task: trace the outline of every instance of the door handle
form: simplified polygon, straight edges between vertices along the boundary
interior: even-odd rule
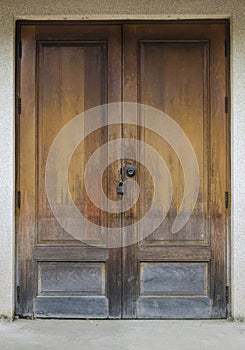
[[[130,165],[129,164],[126,168],[126,175],[129,177],[134,177],[136,174],[136,166]]]
[[[117,194],[123,195],[125,192],[125,186],[123,178],[123,169],[122,167],[120,171],[121,175],[121,178],[117,186]],[[136,166],[131,165],[127,165],[129,166],[126,166],[126,170],[125,172],[128,177],[134,177],[136,174]]]
[[[117,187],[117,193],[121,195],[123,195],[125,191],[125,186],[123,181],[121,180],[120,180]]]

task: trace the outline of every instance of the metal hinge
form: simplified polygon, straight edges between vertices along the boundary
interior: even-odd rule
[[[18,191],[17,194],[17,205],[19,209],[21,206],[21,191]]]
[[[226,286],[226,304],[229,304],[230,302],[230,288],[227,284]]]
[[[229,205],[229,194],[227,190],[225,193],[225,208],[227,209]]]
[[[225,295],[226,301],[226,308],[227,318],[231,316],[230,300],[230,286],[228,285],[226,285]]]
[[[21,97],[18,97],[17,106],[18,114],[20,115],[21,114],[21,110],[22,104]]]
[[[18,50],[20,60],[22,57],[22,43],[20,40]]]
[[[229,51],[228,42],[229,41],[225,40],[225,57],[228,57]]]
[[[227,114],[229,110],[229,101],[228,96],[225,96],[225,113]]]
[[[16,289],[16,297],[18,304],[20,301],[20,286],[17,286]]]

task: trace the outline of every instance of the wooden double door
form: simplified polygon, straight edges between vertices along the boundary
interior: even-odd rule
[[[225,197],[228,190],[227,161],[227,82],[227,58],[225,54],[226,26],[225,22],[153,23],[88,23],[66,24],[20,23],[17,62],[17,268],[16,314],[24,316],[71,318],[226,318],[226,292],[227,276],[226,265],[227,205]],[[81,215],[81,221],[75,225],[70,221],[71,230],[64,224],[64,218],[72,220],[69,208],[71,201]],[[59,152],[49,155],[60,135]],[[51,187],[56,209],[47,194]],[[131,205],[123,209],[123,200]],[[78,124],[72,124],[76,118],[80,118]],[[64,170],[59,164],[68,164]],[[85,168],[90,160],[91,168]],[[64,178],[68,184],[64,190]]]

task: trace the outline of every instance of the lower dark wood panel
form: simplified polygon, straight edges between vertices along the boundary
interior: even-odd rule
[[[72,296],[90,296],[92,297],[105,295],[105,287],[106,283],[105,278],[106,274],[105,269],[105,264],[97,262],[40,262],[38,270],[38,296],[58,296],[56,297],[65,296],[63,297]]]
[[[108,318],[109,316],[108,300],[104,297],[37,297],[34,301],[34,317],[47,318]]]
[[[189,263],[185,262],[172,263],[166,262],[157,263],[153,262],[147,262],[139,264],[140,278],[140,296],[160,296],[164,297],[169,296],[202,296],[206,297],[208,292],[209,285],[208,282],[209,278],[208,273],[208,263],[200,263],[193,262]]]
[[[207,319],[212,317],[212,300],[206,297],[197,298],[171,297],[140,297],[137,302],[137,317],[140,318],[152,319],[156,318],[167,319],[187,319],[191,318],[202,319]]]

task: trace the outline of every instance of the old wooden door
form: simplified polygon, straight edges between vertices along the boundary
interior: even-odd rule
[[[125,101],[133,101],[142,104],[135,115],[135,122],[139,127],[124,124],[123,137],[133,137],[143,141],[134,152],[140,154],[141,163],[137,165],[139,169],[137,177],[142,195],[131,211],[123,216],[123,226],[139,221],[153,205],[152,220],[140,223],[130,234],[136,236],[138,243],[123,249],[123,312],[126,317],[153,318],[217,318],[226,316],[226,216],[225,193],[227,189],[227,117],[225,104],[226,88],[226,56],[224,48],[226,37],[226,29],[224,24],[190,24],[183,25],[168,24],[164,25],[129,25],[124,28],[124,76],[123,95]],[[164,160],[167,168],[162,179],[160,174],[165,172],[160,160],[151,162],[153,152],[146,144],[151,146]],[[153,224],[164,209],[166,216],[156,230]],[[153,206],[154,194],[159,197]],[[125,112],[123,116],[127,121],[128,116]],[[144,106],[153,106],[156,110]],[[196,169],[196,160],[200,169]]]
[[[19,249],[18,254],[19,285],[17,314],[32,315],[43,317],[95,317],[104,318],[121,316],[121,260],[120,249],[106,249],[106,234],[101,234],[104,226],[120,226],[120,214],[115,213],[109,216],[93,204],[86,192],[84,182],[84,173],[87,161],[95,150],[108,141],[121,136],[121,126],[101,127],[85,137],[86,133],[94,122],[93,117],[76,126],[69,132],[69,122],[84,111],[99,105],[121,100],[121,29],[117,26],[33,26],[27,25],[21,27],[22,55],[20,62],[20,93],[22,101],[21,115],[19,119],[19,188],[21,192],[18,234]],[[73,235],[60,224],[62,217],[69,216],[69,204],[67,200],[69,195],[62,184],[64,171],[68,179],[70,195],[76,206],[87,219],[102,230],[93,232],[84,224],[85,233],[79,241],[76,236],[79,232],[79,226]],[[51,147],[56,137],[63,130],[68,130],[68,137],[59,146],[60,154],[49,158],[50,167],[58,160],[56,169],[47,177],[46,170]],[[108,184],[113,183],[118,165],[115,161],[104,176],[103,185],[106,195],[112,199],[117,199],[117,193]],[[57,215],[47,199],[47,183],[50,179],[55,192],[57,205],[64,203],[63,212]],[[67,153],[77,135],[82,140],[73,150],[68,166],[60,171],[57,168]],[[102,150],[100,154],[101,160],[108,155]],[[101,113],[99,121],[107,117]],[[97,174],[88,174],[92,178]]]
[[[224,49],[227,26],[223,23],[190,23],[183,24],[127,24],[21,25],[22,52],[18,60],[19,65],[17,91],[18,122],[17,226],[17,315],[38,317],[119,318],[221,318],[226,316],[226,218],[225,195],[228,186],[227,171],[227,131],[225,101],[227,86],[226,68],[227,64]],[[79,224],[69,209],[72,203],[86,220]],[[54,208],[52,198],[59,209]],[[83,111],[89,111],[85,117]]]

